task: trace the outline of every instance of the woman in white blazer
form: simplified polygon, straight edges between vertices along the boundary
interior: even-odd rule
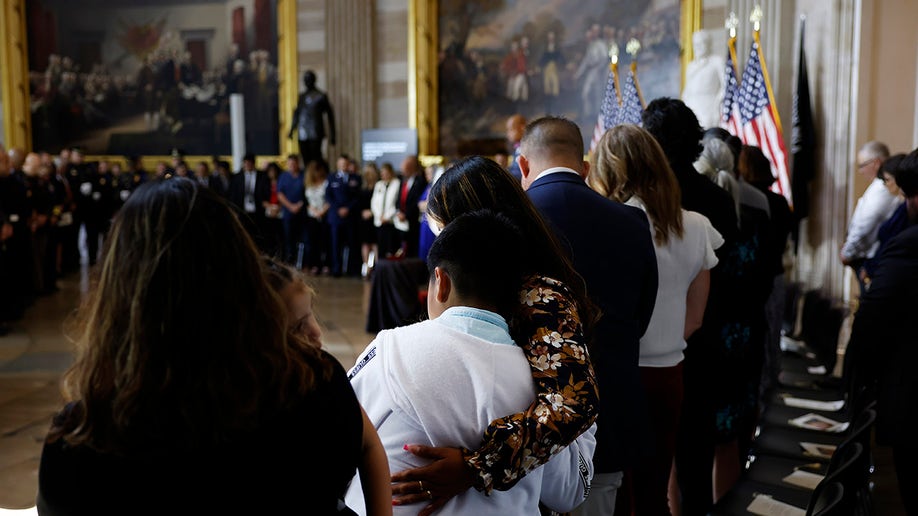
[[[389,257],[398,250],[399,242],[398,234],[394,224],[397,211],[397,204],[400,187],[400,181],[396,177],[392,165],[384,162],[380,170],[380,180],[376,183],[371,200],[371,210],[373,214],[373,222],[378,232],[378,252],[380,257]]]

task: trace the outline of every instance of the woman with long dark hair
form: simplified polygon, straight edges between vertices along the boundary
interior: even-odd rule
[[[39,474],[38,510],[42,514],[290,513],[337,514],[340,500],[367,446],[362,412],[342,367],[329,355],[312,346],[291,327],[282,299],[268,286],[255,245],[225,202],[214,192],[184,178],[148,183],[133,193],[115,220],[96,284],[80,310],[76,361],[63,380],[69,403],[54,420],[43,450]],[[384,461],[379,493],[389,511],[387,468]]]
[[[598,390],[587,349],[590,330],[598,317],[595,307],[587,298],[583,280],[573,268],[566,254],[522,189],[521,184],[492,160],[477,156],[460,160],[445,172],[432,186],[428,197],[427,214],[435,227],[442,228],[461,215],[483,209],[493,210],[505,216],[521,229],[528,260],[520,266],[526,278],[520,292],[520,304],[510,322],[510,333],[529,359],[537,395],[528,411],[494,420],[485,431],[482,447],[476,450],[406,446],[410,452],[436,460],[431,465],[393,474],[393,490],[399,503],[431,502],[420,514],[425,515],[442,506],[454,495],[472,487],[485,492],[509,489],[528,472],[548,461],[553,454],[570,443],[593,424],[598,414]]]

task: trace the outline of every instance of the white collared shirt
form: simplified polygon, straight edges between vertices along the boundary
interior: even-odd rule
[[[536,180],[548,175],[565,172],[573,174],[580,177],[580,173],[574,170],[567,167],[552,167],[542,171],[542,172],[537,175]]]
[[[873,180],[857,203],[849,224],[847,237],[840,254],[849,259],[862,258],[873,258],[879,246],[878,237],[878,230],[881,224],[890,217],[901,202],[899,198],[890,194],[882,180],[878,178]]]
[[[257,210],[254,196],[257,173],[255,170],[249,171],[243,171],[245,182],[244,211],[247,213],[253,213]]]

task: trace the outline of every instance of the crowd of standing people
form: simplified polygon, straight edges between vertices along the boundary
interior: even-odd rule
[[[245,155],[240,170],[234,174],[230,163],[215,156],[209,161],[189,163],[181,151],[174,148],[168,161],[157,161],[149,172],[144,167],[144,158],[135,155],[122,160],[86,161],[82,148],[67,148],[53,156],[46,152],[26,152],[17,148],[0,151],[0,208],[4,228],[0,282],[5,293],[0,308],[0,331],[5,333],[36,297],[58,291],[57,279],[78,270],[82,261],[95,266],[115,215],[134,190],[149,181],[185,177],[220,194],[246,215],[242,220],[261,251],[312,274],[370,277],[376,260],[393,257],[425,257],[433,235],[423,220],[422,207],[434,169],[423,171],[415,155],[405,160],[398,174],[391,164],[367,164],[359,175],[356,161],[345,155],[339,157],[331,174],[325,161],[312,161],[304,168],[298,155],[289,155],[283,165],[269,161],[259,171],[254,154]]]
[[[205,494],[237,485],[243,506],[256,503],[267,485],[292,487],[269,502],[280,511],[304,503],[292,486],[309,486],[309,506],[343,514],[429,514],[435,511],[504,514],[514,509],[572,511],[579,516],[618,514],[706,514],[736,482],[747,458],[764,401],[777,378],[777,357],[783,310],[784,259],[792,218],[785,198],[768,191],[774,180],[765,154],[718,129],[703,130],[693,112],[680,100],[659,98],[644,109],[642,126],[620,125],[604,133],[590,162],[584,159],[583,138],[576,124],[562,117],[544,117],[525,125],[514,151],[518,175],[480,155],[458,160],[441,172],[406,157],[399,176],[390,164],[364,166],[342,155],[330,173],[316,160],[302,169],[297,155],[258,171],[256,156],[247,155],[235,175],[224,162],[197,165],[192,173],[179,154],[148,176],[132,164],[124,172],[109,163],[84,164],[79,151],[60,156],[0,157],[0,214],[4,216],[2,260],[23,259],[17,252],[40,248],[40,226],[64,227],[49,256],[52,275],[66,270],[72,227],[83,227],[87,239],[113,238],[102,255],[102,279],[84,304],[77,363],[66,378],[71,402],[54,421],[41,463],[39,506],[50,514],[122,503],[165,490],[156,507],[165,508],[191,485],[186,472],[206,471]],[[889,239],[865,291],[865,312],[856,316],[852,348],[868,365],[863,376],[879,390],[888,438],[903,461],[914,458],[914,444],[889,422],[904,422],[909,393],[903,368],[894,368],[895,386],[882,374],[902,352],[915,274],[909,258],[918,194],[916,152],[891,163],[870,157],[884,183],[895,181],[905,222],[883,232]],[[312,295],[300,271],[356,276],[371,273],[374,258],[422,257],[428,260],[428,321],[381,332],[347,372],[321,348]],[[334,450],[323,468],[297,468],[298,476],[278,478],[283,465],[304,464]],[[877,357],[862,339],[887,334],[889,356]],[[48,209],[32,184],[68,194]],[[120,486],[115,496],[74,477]],[[308,415],[318,412],[333,424],[319,426]],[[243,452],[239,461],[225,458],[229,448]],[[188,466],[172,479],[173,460]],[[142,474],[144,482],[123,482]]]

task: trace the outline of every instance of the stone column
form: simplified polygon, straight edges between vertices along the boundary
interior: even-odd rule
[[[360,160],[360,141],[362,129],[376,127],[376,77],[374,48],[382,43],[375,40],[375,0],[326,0],[325,8],[326,12],[325,20],[328,76],[328,94],[335,110],[337,126],[337,146],[333,149],[335,153],[346,152]],[[328,156],[332,161],[335,156]]]

